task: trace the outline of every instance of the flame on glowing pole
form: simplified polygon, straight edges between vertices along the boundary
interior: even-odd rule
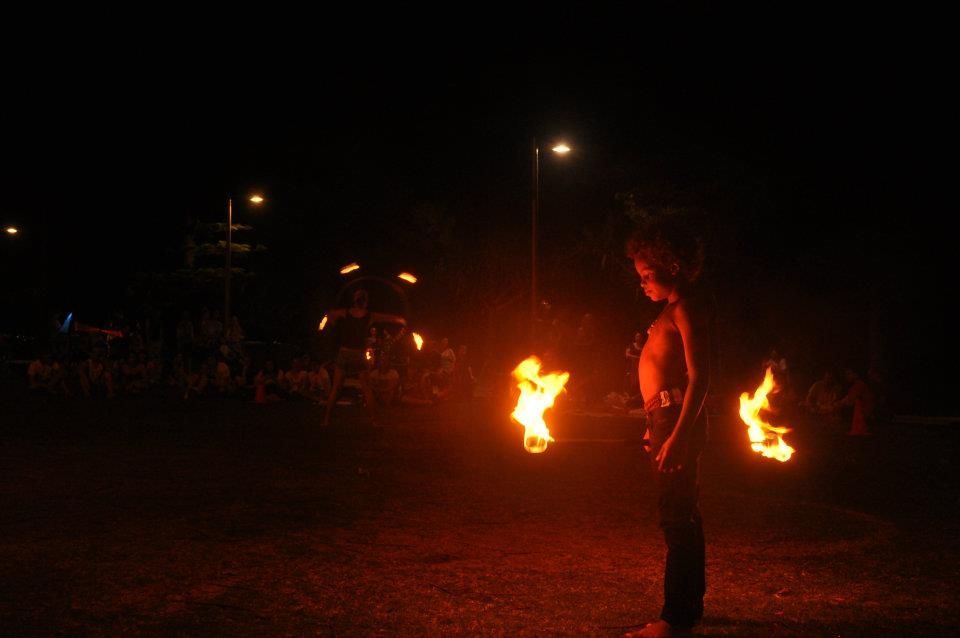
[[[521,394],[511,417],[524,427],[524,448],[531,453],[540,453],[545,451],[549,442],[554,440],[550,434],[543,417],[544,411],[554,405],[555,398],[563,389],[569,378],[569,372],[550,373],[540,376],[541,362],[535,355],[524,360],[514,369],[513,374]]]
[[[772,458],[782,462],[789,460],[795,450],[784,442],[781,435],[788,433],[790,428],[774,426],[764,421],[759,415],[761,410],[768,410],[770,406],[767,397],[774,388],[775,384],[771,368],[767,368],[763,382],[751,399],[747,392],[741,393],[739,414],[744,423],[748,425],[748,433],[751,443],[751,448],[766,458]]]

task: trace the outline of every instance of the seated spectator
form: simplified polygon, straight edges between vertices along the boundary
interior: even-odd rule
[[[283,383],[287,393],[290,397],[303,398],[309,398],[309,380],[307,371],[303,369],[299,358],[294,358],[291,363],[291,369],[284,374],[284,381]]]
[[[440,374],[441,364],[441,353],[440,348],[441,342],[433,340],[425,340],[422,349],[418,351],[413,351],[411,359],[411,366],[423,371],[427,371],[431,378],[431,383],[433,383],[433,378]]]
[[[862,380],[857,372],[851,368],[846,368],[844,372],[845,378],[849,386],[846,394],[836,405],[846,407],[852,407],[851,428],[848,434],[852,436],[865,436],[870,434],[868,423],[873,414],[874,400],[872,392],[868,385]]]
[[[28,387],[32,392],[46,392],[49,387],[51,368],[49,355],[43,355],[30,363],[27,369]]]
[[[279,394],[278,375],[272,359],[268,359],[265,363],[263,368],[258,371],[254,378],[255,394],[255,402],[260,403],[278,401],[282,400]]]
[[[833,375],[830,371],[825,371],[823,377],[811,385],[805,400],[801,405],[809,414],[825,416],[832,421],[837,416],[836,405],[839,398],[840,388]]]
[[[29,364],[27,372],[29,390],[32,392],[67,396],[71,394],[66,382],[66,370],[58,357],[53,357],[49,354],[45,354]]]
[[[104,359],[102,350],[97,349],[89,358],[81,363],[78,370],[80,384],[85,397],[105,395],[108,399],[114,397],[113,374],[110,367],[110,362]]]
[[[393,404],[397,397],[397,391],[399,386],[400,378],[399,373],[394,369],[389,366],[389,361],[387,357],[381,356],[378,361],[378,366],[371,372],[369,377],[373,396],[378,403],[383,406],[389,406]]]
[[[456,355],[453,349],[450,347],[448,338],[445,337],[441,339],[439,350],[440,352],[440,370],[441,374],[449,378],[453,374],[456,363]]]
[[[208,366],[213,370],[212,379],[213,387],[217,394],[222,395],[230,394],[232,390],[232,376],[231,371],[224,357],[221,355],[215,359],[212,357],[208,359]]]
[[[409,405],[432,405],[434,396],[433,391],[434,386],[431,379],[432,375],[430,370],[412,362],[408,367],[406,378],[403,380],[402,393],[400,399],[402,404]]]
[[[187,376],[187,380],[184,395],[185,400],[195,397],[204,396],[207,391],[210,373],[209,365],[206,362],[201,365],[199,369],[189,373]]]
[[[172,387],[183,388],[187,385],[187,370],[185,362],[185,358],[182,353],[178,353],[173,359],[170,364],[169,374],[167,380],[167,385]]]
[[[49,376],[48,389],[50,393],[56,395],[71,396],[72,394],[67,383],[67,371],[66,367],[61,361],[60,357],[52,357],[49,369]]]
[[[255,377],[256,373],[253,367],[252,357],[248,354],[244,354],[239,370],[233,380],[235,389],[244,396],[253,397],[255,389]]]
[[[122,365],[122,386],[125,393],[132,394],[138,394],[144,391],[147,386],[146,369],[141,360],[142,352],[139,355],[131,353]]]

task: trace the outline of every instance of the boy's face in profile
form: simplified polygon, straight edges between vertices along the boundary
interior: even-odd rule
[[[645,294],[653,301],[661,301],[668,298],[671,292],[674,290],[676,282],[669,274],[660,269],[656,268],[640,257],[634,257],[634,266],[640,278],[641,286]]]

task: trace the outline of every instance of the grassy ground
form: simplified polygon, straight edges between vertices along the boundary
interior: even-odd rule
[[[621,442],[557,442],[540,456],[523,452],[519,427],[508,423],[505,406],[490,403],[395,410],[382,430],[369,429],[351,407],[341,409],[339,425],[323,431],[318,407],[306,404],[259,405],[214,401],[187,403],[160,400],[58,401],[10,397],[0,417],[0,564],[0,634],[13,636],[616,635],[654,618],[659,613],[663,547],[655,521],[650,478],[635,428],[626,423],[557,414],[557,437],[614,439]],[[954,594],[960,553],[957,461],[960,433],[942,428],[885,427],[869,440],[851,440],[837,432],[807,428],[792,439],[799,455],[785,465],[751,456],[735,421],[721,418],[703,464],[703,504],[708,546],[707,618],[698,632],[708,636],[947,636],[960,634],[960,607]]]

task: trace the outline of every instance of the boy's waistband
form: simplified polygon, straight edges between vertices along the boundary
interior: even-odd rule
[[[669,390],[663,390],[653,395],[650,399],[645,402],[644,409],[648,413],[654,410],[671,406],[682,406],[684,393],[681,389],[676,387]]]

